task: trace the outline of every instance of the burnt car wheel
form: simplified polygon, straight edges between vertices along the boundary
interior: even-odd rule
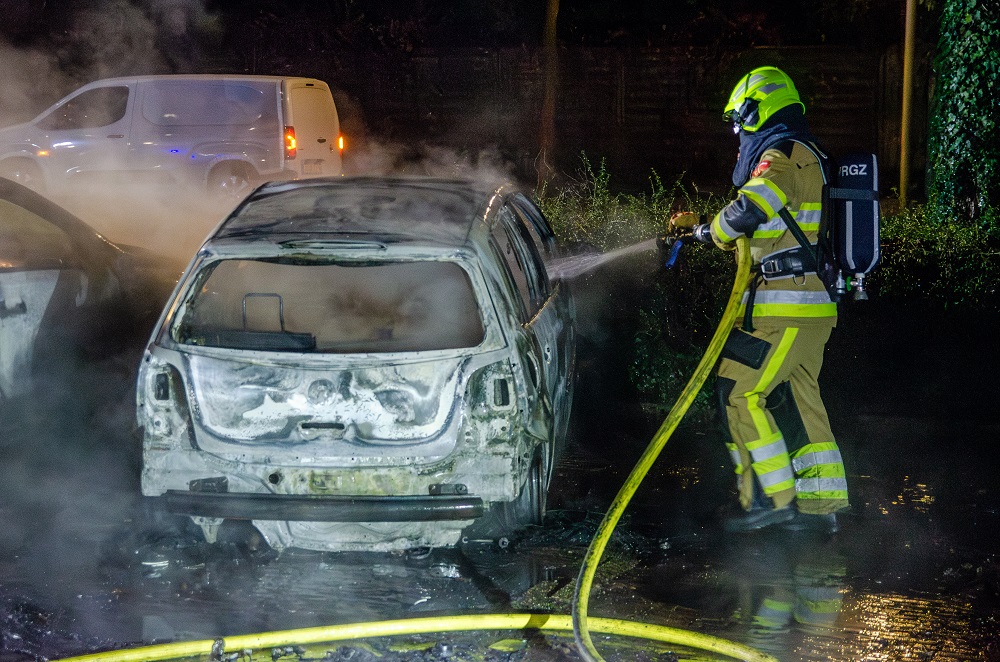
[[[546,474],[540,453],[536,453],[525,482],[518,497],[509,502],[501,502],[492,504],[486,514],[466,529],[466,538],[488,539],[505,539],[530,526],[538,526],[543,523],[547,493]]]

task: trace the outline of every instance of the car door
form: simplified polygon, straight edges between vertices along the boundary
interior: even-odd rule
[[[541,371],[540,380],[553,418],[551,422],[555,441],[561,444],[570,403],[567,398],[571,397],[567,382],[567,366],[564,359],[565,353],[562,343],[566,335],[566,320],[555,303],[558,293],[549,283],[543,262],[527,229],[510,206],[505,204],[498,213],[499,228],[503,233],[501,246],[505,258],[526,303],[526,313],[522,326],[535,341],[541,356]]]
[[[50,175],[57,181],[88,181],[117,174],[129,169],[128,160],[130,121],[134,84],[121,83],[85,89],[69,97],[36,121],[34,126],[44,134],[39,155]]]
[[[340,153],[336,146],[339,136],[339,120],[332,96],[328,88],[317,81],[293,80],[288,83],[288,99],[286,125],[293,127],[297,141],[297,156],[285,165],[302,177],[335,176],[341,174]]]
[[[52,321],[53,306],[63,305],[71,309],[79,305],[87,279],[75,265],[77,260],[71,239],[65,232],[39,216],[5,199],[0,199],[0,401],[24,394],[31,389],[37,362],[41,358],[39,344],[59,345],[44,326]]]
[[[192,79],[179,76],[146,80],[139,85],[133,121],[134,140],[130,143],[130,160],[143,177],[153,180],[165,179],[201,181],[210,164],[225,161],[240,161],[251,165],[259,172],[273,172],[278,166],[276,149],[280,149],[280,131],[275,100],[275,83],[268,81],[250,81],[222,79]]]
[[[541,263],[538,268],[539,272],[547,271],[548,261],[559,256],[555,235],[548,221],[537,206],[523,194],[517,192],[508,199],[511,208],[535,244]],[[562,330],[556,342],[559,349],[561,365],[561,371],[571,383],[575,362],[575,329],[574,324],[576,313],[571,284],[567,281],[552,282],[549,276],[545,275],[546,281],[556,292],[550,304],[556,306],[558,315],[562,320]]]

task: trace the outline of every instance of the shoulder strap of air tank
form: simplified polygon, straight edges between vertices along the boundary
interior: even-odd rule
[[[815,254],[815,249],[809,242],[801,228],[785,207],[781,207],[778,211],[779,215],[785,223],[789,230],[803,249],[803,256],[804,266],[810,271],[817,271],[818,267]]]
[[[803,232],[786,208],[782,207],[779,211],[779,215],[802,248],[810,264],[804,265],[812,271],[818,271],[819,264],[816,258],[815,249],[808,241]],[[820,166],[824,185],[824,202],[826,202],[826,191],[829,187],[829,158],[815,143],[796,140],[793,140],[807,149],[813,154]],[[824,235],[821,229],[820,236]]]

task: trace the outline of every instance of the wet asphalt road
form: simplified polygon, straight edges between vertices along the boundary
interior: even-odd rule
[[[998,363],[991,341],[996,324],[957,314],[929,314],[872,302],[870,309],[849,311],[831,342],[823,378],[825,396],[850,476],[852,508],[834,537],[767,531],[736,537],[723,535],[716,525],[716,513],[730,503],[731,474],[717,433],[711,425],[685,425],[671,440],[628,510],[607,552],[591,598],[589,613],[685,628],[749,644],[782,660],[1000,660],[1000,508],[998,430],[990,385]],[[74,384],[50,390],[4,416],[0,460],[4,473],[0,512],[0,661],[51,658],[124,646],[392,618],[537,610],[568,614],[578,565],[600,517],[660,422],[629,397],[615,340],[628,326],[628,314],[611,307],[585,322],[611,330],[591,350],[589,368],[578,394],[576,435],[553,483],[547,522],[504,549],[490,543],[397,555],[288,553],[276,558],[232,544],[209,547],[178,529],[151,528],[137,497],[137,449],[132,430],[132,380],[137,347],[97,364],[82,366]],[[376,641],[382,659],[455,659],[488,643],[474,635],[419,638],[421,653],[395,654]],[[526,638],[512,653],[490,652],[490,659],[575,659],[566,640]],[[672,659],[661,648],[619,649],[620,642],[598,640],[612,659]],[[616,286],[598,280],[582,284],[620,301]],[[333,645],[328,659],[367,659]],[[492,640],[522,636],[496,633]]]

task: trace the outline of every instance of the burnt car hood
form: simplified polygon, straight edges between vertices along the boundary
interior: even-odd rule
[[[195,354],[183,358],[192,402],[198,403],[193,412],[196,445],[203,450],[240,459],[263,453],[278,461],[283,450],[297,463],[322,462],[324,458],[367,462],[364,458],[380,458],[446,455],[454,446],[454,437],[448,433],[459,415],[470,357],[456,354],[447,358],[439,356],[429,361],[389,363],[344,358],[322,365],[304,366],[262,361],[248,362],[245,356],[231,359]]]

